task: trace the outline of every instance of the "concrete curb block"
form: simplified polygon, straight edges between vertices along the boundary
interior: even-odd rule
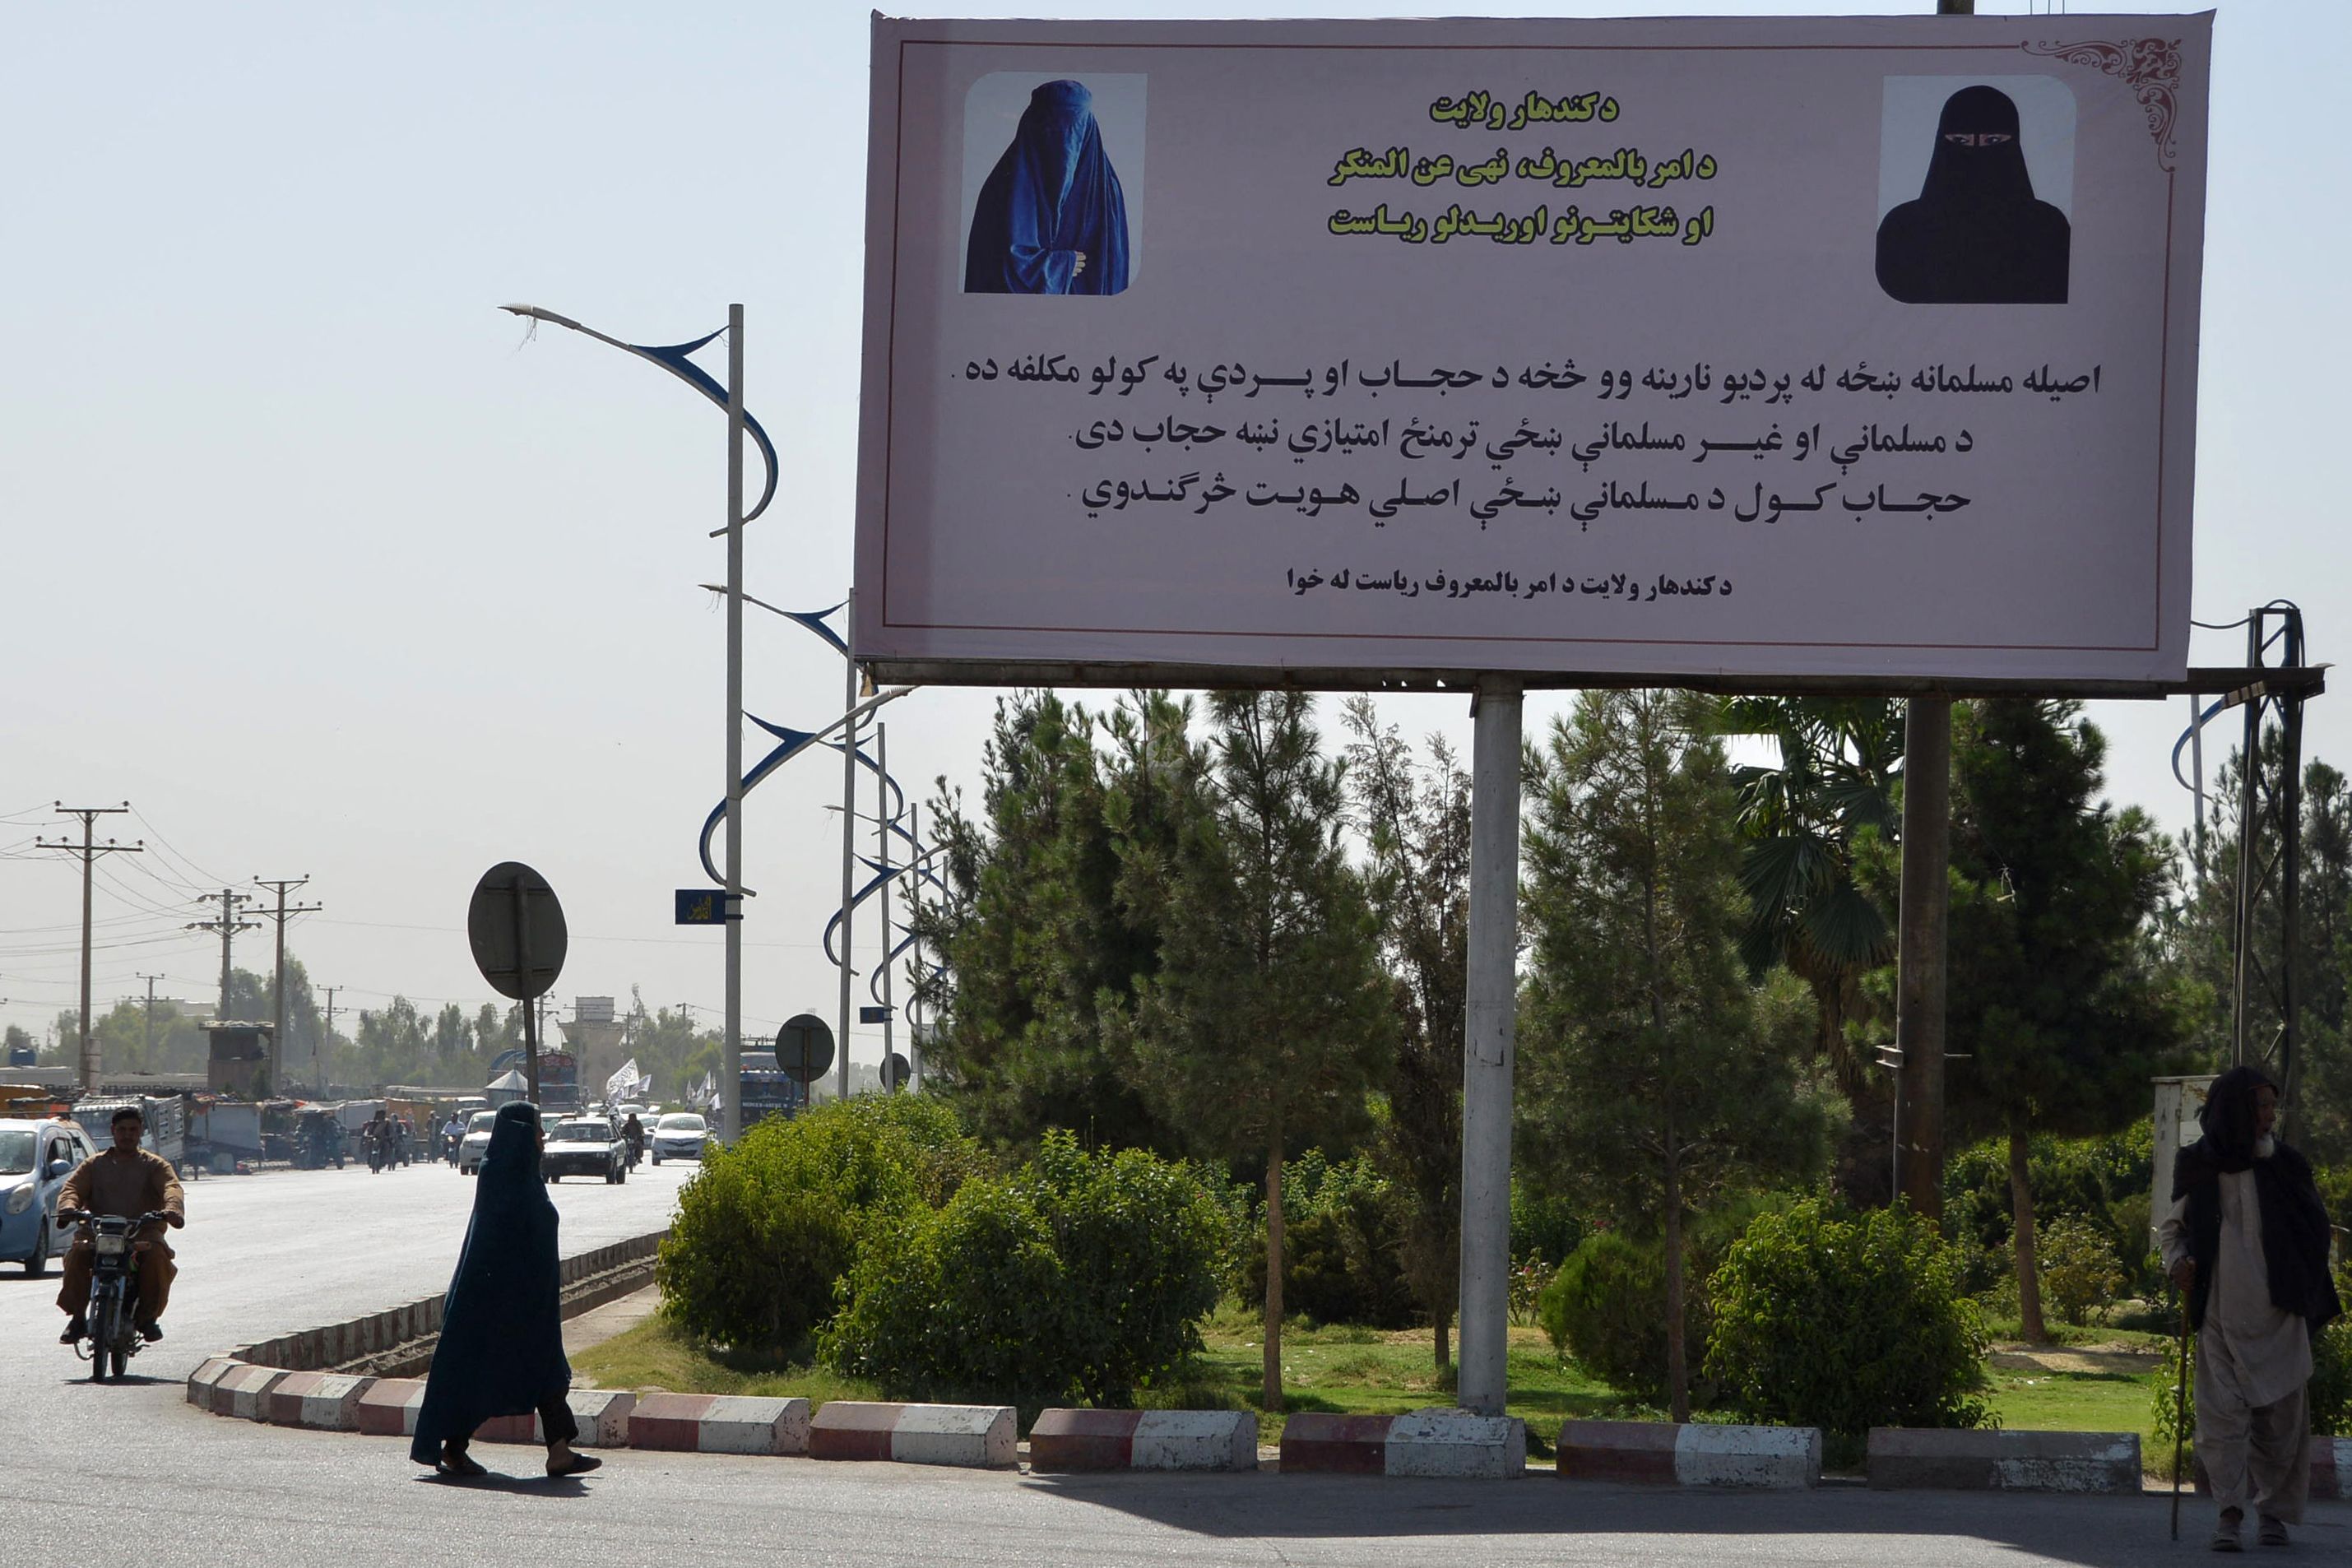
[[[1927,1488],[2137,1494],[2142,1487],[2138,1434],[1874,1427],[1867,1439],[1867,1484],[1873,1489]]]
[[[888,1461],[973,1468],[1011,1468],[1017,1463],[1017,1424],[1013,1407],[831,1401],[820,1407],[808,1429],[806,1451],[811,1458]]]
[[[633,1392],[588,1389],[568,1390],[566,1399],[579,1430],[573,1441],[576,1447],[627,1447],[627,1419],[638,1398]],[[490,1417],[477,1429],[474,1440],[542,1446],[548,1439],[537,1412]]]
[[[1254,1471],[1258,1468],[1256,1418],[1246,1411],[1152,1411],[1051,1409],[1043,1412],[1029,1434],[1029,1457],[1032,1472],[1120,1470],[1124,1469]]]
[[[357,1431],[359,1402],[374,1384],[374,1379],[337,1373],[293,1373],[286,1374],[268,1394],[264,1419],[274,1425],[344,1432]]]
[[[421,1380],[384,1378],[376,1380],[362,1396],[355,1410],[359,1432],[373,1436],[404,1436],[413,1435],[425,1386]]]
[[[281,1370],[242,1363],[223,1374],[214,1385],[214,1414],[244,1420],[267,1421],[268,1411],[267,1395],[281,1381],[291,1374]]]
[[[2313,1498],[2333,1500],[2352,1499],[2352,1438],[2315,1436],[2311,1440],[2310,1470],[2310,1494]],[[2200,1483],[2203,1479],[2201,1467],[2199,1473]]]
[[[188,1403],[208,1412],[215,1410],[216,1384],[222,1377],[243,1363],[230,1357],[215,1357],[205,1360],[189,1377],[186,1384],[186,1399]]]
[[[1817,1486],[1822,1471],[1822,1436],[1817,1428],[1802,1427],[1571,1420],[1561,1428],[1555,1468],[1561,1478],[1685,1486],[1800,1489]]]
[[[811,1436],[810,1407],[807,1400],[656,1393],[637,1398],[626,1417],[627,1444],[632,1448],[761,1455],[794,1455],[807,1452]]]
[[[1525,1475],[1526,1424],[1517,1417],[1487,1416],[1441,1407],[1397,1416],[1353,1416],[1308,1412],[1291,1416],[1286,1425],[1280,1450],[1282,1471],[1507,1479]]]

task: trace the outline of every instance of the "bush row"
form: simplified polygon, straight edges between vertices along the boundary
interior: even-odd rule
[[[909,1398],[1016,1402],[1029,1411],[1069,1398],[1121,1405],[1200,1346],[1195,1324],[1213,1309],[1231,1269],[1233,1224],[1203,1172],[1138,1151],[1088,1153],[1067,1133],[1050,1134],[1033,1159],[1012,1172],[994,1168],[939,1100],[901,1094],[829,1103],[794,1120],[760,1122],[733,1149],[711,1148],[702,1170],[685,1188],[656,1268],[667,1312],[690,1333],[711,1343],[786,1358],[814,1351],[824,1363]]]

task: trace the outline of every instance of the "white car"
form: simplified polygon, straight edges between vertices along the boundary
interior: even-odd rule
[[[496,1110],[478,1110],[470,1117],[460,1142],[457,1167],[462,1174],[477,1175],[488,1149],[496,1115]]]
[[[701,1160],[709,1131],[702,1116],[688,1111],[661,1115],[651,1131],[649,1144],[652,1162],[658,1166],[665,1158]]]

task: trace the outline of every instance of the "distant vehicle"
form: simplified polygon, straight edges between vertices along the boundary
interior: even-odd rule
[[[650,1152],[653,1163],[657,1166],[667,1158],[701,1160],[709,1133],[707,1123],[701,1116],[688,1111],[662,1115],[651,1129]]]
[[[467,1175],[478,1174],[490,1140],[491,1131],[497,1114],[495,1110],[485,1110],[477,1111],[468,1119],[461,1142],[457,1165],[460,1173]]]
[[[610,1121],[602,1115],[563,1120],[550,1130],[541,1154],[541,1173],[548,1183],[559,1182],[564,1174],[601,1176],[609,1185],[625,1182],[627,1171],[625,1148],[614,1135]]]
[[[9,1047],[7,1056],[7,1065],[11,1067],[29,1067],[38,1064],[38,1048],[30,1043],[18,1043]]]
[[[343,1130],[330,1108],[304,1107],[297,1115],[293,1163],[299,1169],[317,1170],[331,1164],[339,1169],[343,1166],[346,1150]]]
[[[0,1259],[17,1262],[29,1277],[45,1273],[50,1257],[64,1250],[70,1238],[60,1234],[54,1217],[58,1195],[67,1175],[95,1151],[88,1134],[77,1124],[53,1120],[0,1120]]]

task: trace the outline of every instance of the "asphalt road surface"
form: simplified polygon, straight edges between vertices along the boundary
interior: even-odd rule
[[[2210,1513],[2190,1500],[2179,1546],[2167,1542],[2164,1499],[2071,1499],[1829,1489],[1808,1494],[1717,1494],[1532,1479],[1507,1484],[1294,1476],[1052,1478],[780,1459],[607,1452],[602,1471],[557,1484],[539,1474],[540,1449],[483,1444],[476,1453],[503,1476],[461,1486],[421,1478],[396,1442],[233,1423],[186,1405],[181,1381],[204,1356],[227,1346],[382,1308],[441,1288],[453,1264],[473,1185],[444,1169],[415,1168],[371,1177],[364,1170],[208,1179],[194,1186],[167,1340],[137,1357],[128,1384],[95,1387],[56,1338],[55,1280],[0,1279],[0,1543],[15,1563],[267,1568],[315,1564],[736,1564],[755,1561],[866,1568],[1277,1564],[1618,1565],[1820,1564],[1850,1568],[2023,1568],[2031,1563],[2124,1568],[2204,1559]],[[567,1253],[659,1227],[690,1168],[641,1166],[626,1186],[565,1183],[556,1189]],[[2258,1552],[2256,1561],[2352,1563],[2352,1504],[2317,1504],[2290,1552]]]

